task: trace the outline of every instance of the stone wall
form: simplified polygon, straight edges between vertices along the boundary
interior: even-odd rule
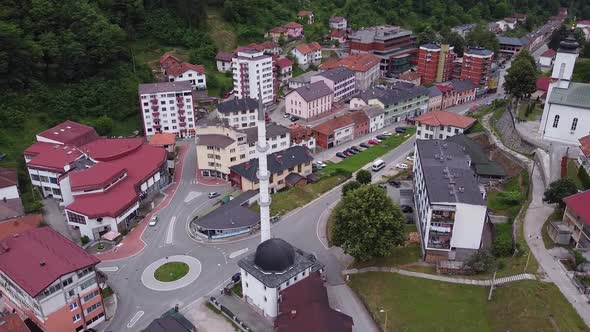
[[[490,121],[494,122],[495,120],[494,126],[501,136],[503,144],[513,150],[518,152],[522,154],[531,154],[536,147],[528,142],[523,140],[516,129],[511,115],[508,109],[503,113],[501,117],[497,121],[492,115]]]

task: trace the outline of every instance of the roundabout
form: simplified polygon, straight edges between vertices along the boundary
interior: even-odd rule
[[[141,280],[144,286],[152,290],[159,291],[169,291],[179,289],[187,286],[197,279],[201,272],[201,264],[199,260],[193,257],[184,255],[175,255],[162,258],[150,264],[143,272],[141,276]]]

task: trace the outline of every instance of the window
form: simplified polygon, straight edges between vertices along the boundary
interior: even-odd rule
[[[100,307],[101,307],[101,303],[99,302],[98,302],[94,304],[86,309],[86,310],[88,314]]]
[[[86,220],[84,216],[68,211],[67,210],[67,215],[69,222],[82,224],[86,224]]]
[[[93,267],[90,267],[86,268],[77,272],[78,278],[81,278],[89,273],[93,271]]]
[[[234,153],[235,152],[235,148],[231,148],[233,149],[230,149],[230,153]]]
[[[572,122],[571,129],[570,129],[572,132],[576,130],[578,122],[578,118],[574,118]]]
[[[83,290],[93,285],[94,283],[95,285],[95,281],[94,279],[90,279],[84,282],[80,285],[81,289]]]
[[[73,280],[71,277],[67,279],[63,281],[62,280],[62,285],[65,287],[73,282]]]
[[[236,157],[231,157],[230,160],[230,162],[232,162],[236,161]]]
[[[74,322],[78,322],[76,321],[80,320],[80,314],[77,314],[72,317],[73,321]]]
[[[241,154],[240,157],[240,159],[245,159],[246,155],[245,154]]]
[[[553,123],[553,128],[557,128],[558,126],[560,116],[559,115],[555,115]]]
[[[34,174],[31,174],[31,176],[32,180],[37,181],[39,181],[39,176]]]
[[[58,179],[56,178],[50,177],[49,180],[50,183],[56,184],[58,183]]]
[[[85,303],[86,302],[87,302],[97,296],[98,296],[99,292],[98,290],[95,291],[83,297]]]
[[[77,308],[78,308],[78,303],[76,302],[72,302],[74,303],[70,303],[69,306],[70,311],[72,311]]]

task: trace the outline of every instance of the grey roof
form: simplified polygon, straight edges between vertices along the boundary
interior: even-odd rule
[[[329,79],[334,82],[340,82],[347,79],[356,77],[355,76],[355,72],[350,70],[345,67],[336,67],[322,72],[317,75],[318,76],[322,76]]]
[[[290,132],[288,128],[284,126],[271,122],[266,125],[266,132],[267,140],[273,137],[279,136]],[[247,135],[247,143],[257,142],[258,138],[258,132],[257,134],[258,128],[256,127],[249,128],[243,129],[239,131]]]
[[[222,113],[227,113],[243,111],[252,110],[257,110],[258,105],[258,101],[259,100],[247,97],[246,98],[234,99],[218,104],[217,110]]]
[[[463,31],[470,30],[476,27],[476,23],[466,23],[468,24],[464,24],[456,26],[451,29],[452,31],[459,30]]]
[[[272,288],[276,288],[300,273],[311,267],[313,273],[325,267],[315,257],[315,256],[300,249],[293,247],[294,250],[293,263],[289,269],[281,273],[269,272],[263,272],[263,270],[255,264],[256,253],[253,253],[239,260],[237,265],[261,282],[267,287]]]
[[[363,109],[363,110],[368,117],[371,118],[381,115],[385,113],[385,110],[379,106],[377,105],[371,105],[367,107]]]
[[[236,229],[254,226],[260,222],[259,214],[252,211],[246,206],[248,201],[255,196],[258,195],[258,191],[253,190],[249,190],[234,198],[227,203],[214,210],[208,214],[196,220],[195,223],[201,228],[208,230],[223,230]]]
[[[288,174],[285,179],[286,183],[290,185],[294,185],[296,184],[303,179],[305,179],[306,178],[297,173],[293,172],[292,172]]]
[[[144,331],[147,332],[188,332],[192,331],[182,325],[182,324],[172,317],[164,317],[162,318],[158,318],[153,320],[150,324]]]
[[[289,81],[294,82],[305,84],[310,83],[311,79],[311,77],[316,75],[320,73],[319,71],[310,71],[303,74],[293,78],[289,79]]]
[[[490,50],[483,48],[471,48],[464,52],[466,54],[471,54],[481,56],[489,56],[493,55],[493,52]]]
[[[477,88],[477,87],[474,83],[469,80],[463,80],[455,79],[451,81],[451,84],[455,91],[460,92],[462,92]]]
[[[520,38],[514,37],[509,37],[499,36],[498,39],[500,45],[522,46],[528,45],[528,39],[527,41],[525,37]]]
[[[364,100],[368,104],[369,100],[373,99],[377,99],[381,102],[386,105],[391,105],[409,100],[419,96],[428,96],[428,89],[422,86],[413,86],[409,88],[406,88],[402,85],[396,85],[396,87],[402,87],[400,88],[396,88],[374,87],[370,89],[360,92],[356,97]]]
[[[420,162],[428,196],[431,203],[462,203],[476,205],[486,205],[476,180],[476,176],[469,166],[469,159],[463,150],[463,147],[453,142],[449,142],[441,140],[417,140],[416,143],[417,152]]]
[[[399,26],[385,25],[376,26],[370,27],[353,32],[350,37],[352,39],[358,40],[363,43],[369,43],[375,41],[383,41],[401,37],[406,36],[411,36],[413,31],[409,30],[401,29]]]
[[[287,149],[271,154],[267,156],[268,169],[271,174],[275,174],[279,172],[306,162],[310,162],[314,159],[307,147],[301,146],[294,146]],[[257,158],[243,163],[230,167],[230,170],[251,181],[257,181],[257,173],[259,164]]]
[[[175,92],[192,91],[192,84],[188,81],[178,81],[174,82],[166,82],[156,83],[140,84],[138,90],[139,94],[159,93],[166,92]]]
[[[571,82],[568,88],[560,88],[556,87],[552,89],[549,98],[549,102],[552,104],[556,104],[581,108],[588,109],[590,106],[590,84],[584,83]]]
[[[230,52],[219,51],[217,54],[215,59],[221,61],[227,62],[231,62],[232,60],[233,54],[234,53]]]
[[[481,146],[463,134],[458,134],[446,139],[446,141],[457,143],[463,147],[466,154],[468,154],[471,160],[471,164],[475,169],[477,175],[481,176],[506,177],[506,173],[499,163],[491,160],[488,157]]]
[[[429,97],[432,98],[439,96],[442,96],[442,92],[435,86],[433,86],[428,88],[427,87],[428,91]]]
[[[197,135],[198,140],[196,145],[215,146],[213,147],[225,148],[233,143],[235,141],[232,138],[224,135],[216,134],[205,134],[201,135]]]
[[[307,102],[312,101],[325,96],[332,94],[333,92],[326,84],[325,82],[321,81],[316,81],[318,82],[311,83],[307,85],[300,87],[293,91],[296,92]]]
[[[439,49],[440,49],[440,46],[436,44],[432,43],[426,43],[428,44],[424,44],[419,47],[423,47],[425,48],[434,50]]]

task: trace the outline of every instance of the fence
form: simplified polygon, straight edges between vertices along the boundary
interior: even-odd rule
[[[233,323],[244,332],[251,332],[254,331],[250,328],[235,315],[227,308],[220,303],[219,303],[215,297],[211,296],[208,300],[209,304],[210,303],[216,308]]]

